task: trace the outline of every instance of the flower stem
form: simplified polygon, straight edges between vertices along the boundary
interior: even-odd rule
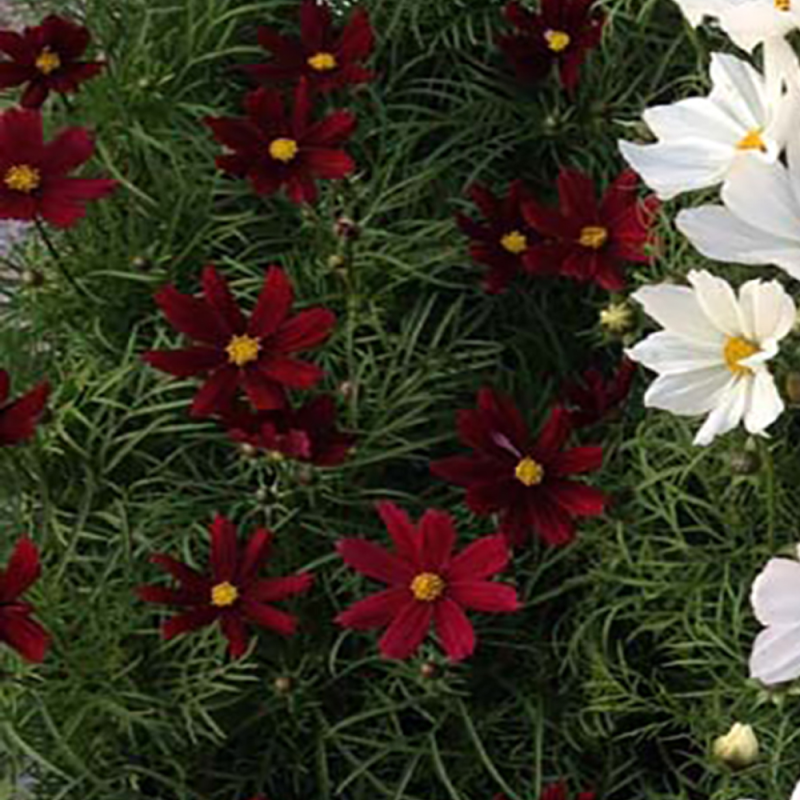
[[[35,223],[38,232],[53,260],[67,282],[75,289],[77,293],[90,300],[95,300],[80,283],[75,278],[67,267],[56,247],[55,247],[45,226],[37,216]]]

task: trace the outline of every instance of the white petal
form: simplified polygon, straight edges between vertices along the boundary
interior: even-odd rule
[[[776,10],[772,0],[755,1],[735,5],[728,3],[726,9],[720,13],[720,24],[737,46],[751,52],[756,45],[767,40],[785,35],[797,24],[790,14]]]
[[[698,302],[704,314],[716,328],[727,336],[736,337],[744,334],[743,322],[735,292],[728,282],[711,274],[705,270],[691,270],[687,278],[694,288]]]
[[[710,98],[716,102],[744,127],[746,131],[764,128],[768,118],[765,100],[766,95],[764,78],[747,62],[732,55],[721,53],[712,53],[710,71],[713,87]]]
[[[720,394],[718,402],[706,419],[695,437],[694,444],[704,446],[710,444],[713,439],[730,431],[737,427],[742,419],[748,402],[752,380],[746,377],[739,377],[735,382]]]
[[[778,419],[784,409],[784,404],[778,392],[774,379],[765,367],[756,371],[753,378],[748,407],[745,416],[745,427],[750,434],[761,434]]]
[[[730,390],[734,380],[726,366],[711,368],[707,368],[686,373],[659,376],[651,385],[645,394],[644,401],[646,407],[656,408],[684,416],[693,416],[706,413],[715,407],[726,392]]]
[[[655,106],[647,109],[643,115],[644,121],[659,140],[685,140],[689,139],[710,140],[726,147],[735,147],[747,132],[743,126],[724,111],[714,102],[707,98],[693,97],[668,105]]]
[[[800,800],[800,783],[798,783],[795,788],[791,797],[790,800]]]
[[[647,145],[640,145],[623,141],[619,143],[622,156],[652,190],[663,200],[669,200],[683,192],[715,186],[723,181],[738,153],[734,148],[707,141],[693,139],[674,142],[663,142]]]
[[[633,300],[641,304],[646,314],[667,330],[689,339],[720,345],[724,344],[724,337],[705,316],[700,306],[694,291],[687,287],[664,284],[643,287],[632,295]]]
[[[761,343],[770,340],[776,343],[782,339],[790,332],[796,321],[796,308],[792,299],[777,281],[762,282],[756,279],[745,283],[739,290],[739,303],[742,315],[747,319],[749,328],[753,331],[754,341]]]
[[[751,604],[756,617],[763,626],[778,624],[800,624],[800,562],[792,559],[780,558],[772,558],[755,580],[751,590]]]
[[[717,16],[725,0],[676,0],[676,2],[691,25],[696,27],[705,17]]]
[[[790,625],[772,626],[761,632],[755,640],[750,659],[750,676],[767,685],[780,684],[800,677],[800,622]]]
[[[663,331],[652,334],[626,352],[629,358],[661,374],[674,374],[692,371],[709,367],[724,365],[723,347],[719,344],[687,339],[668,331]]]

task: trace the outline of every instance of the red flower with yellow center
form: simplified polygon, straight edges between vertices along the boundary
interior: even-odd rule
[[[285,407],[287,389],[310,389],[322,378],[323,372],[319,367],[293,357],[297,353],[316,348],[328,339],[335,325],[335,315],[327,309],[315,307],[290,317],[294,298],[292,286],[286,274],[278,267],[272,267],[267,271],[261,293],[249,320],[240,310],[225,280],[213,266],[207,266],[202,275],[203,299],[182,294],[169,284],[156,294],[156,301],[171,324],[199,345],[184,349],[147,352],[143,357],[147,363],[178,378],[204,374],[208,376],[192,403],[192,414],[197,417],[229,413],[240,387],[257,410],[271,410]]]
[[[357,630],[387,628],[378,646],[385,658],[406,659],[415,653],[433,625],[440,644],[451,661],[460,661],[472,654],[476,644],[475,632],[464,610],[492,613],[512,613],[521,607],[513,587],[488,580],[507,566],[510,557],[507,544],[501,536],[484,537],[472,543],[459,554],[455,554],[456,533],[452,518],[445,513],[429,509],[416,527],[404,512],[392,503],[384,502],[376,506],[394,544],[394,553],[362,539],[343,539],[337,545],[338,552],[349,566],[368,577],[389,585],[388,589],[358,602],[337,617],[339,625]]]
[[[562,169],[558,179],[560,209],[553,210],[531,199],[524,201],[523,210],[527,223],[541,235],[542,241],[526,252],[526,263],[529,269],[542,271],[555,270],[564,276],[583,282],[594,282],[608,291],[619,291],[625,287],[623,267],[626,262],[648,262],[652,257],[644,249],[653,242],[652,229],[660,203],[653,195],[640,201],[637,191],[639,183],[636,174],[630,170],[624,170],[611,185],[598,203],[593,180],[577,170]]]
[[[178,581],[178,588],[147,586],[138,588],[138,596],[146,602],[169,605],[180,609],[180,613],[164,622],[161,629],[163,638],[169,640],[181,634],[218,623],[229,644],[229,654],[236,659],[246,652],[248,644],[248,625],[256,625],[286,636],[293,635],[297,626],[297,619],[271,604],[307,592],[313,582],[313,575],[305,574],[276,578],[261,578],[259,574],[268,558],[273,535],[265,529],[258,529],[241,548],[238,542],[235,526],[222,516],[217,516],[211,526],[210,575],[204,575],[165,554],[153,555],[151,560]]]
[[[263,83],[293,82],[305,77],[313,91],[328,92],[350,85],[364,83],[373,79],[373,75],[362,63],[371,55],[374,45],[374,36],[367,11],[362,8],[356,8],[347,24],[339,31],[334,28],[330,7],[326,3],[315,0],[303,0],[300,10],[301,39],[284,36],[267,27],[259,28],[258,35],[259,45],[274,56],[269,63],[245,65],[244,69],[257,80]]]
[[[29,538],[22,538],[17,543],[5,570],[0,570],[0,641],[14,649],[26,660],[36,663],[43,661],[51,640],[41,625],[32,618],[35,609],[20,598],[40,577],[39,551]]]
[[[14,401],[8,402],[10,391],[10,375],[4,370],[0,370],[0,446],[7,446],[16,444],[30,439],[34,434],[36,427],[43,412],[50,392],[50,385],[46,382],[42,382],[31,391]]]
[[[217,141],[233,151],[216,158],[218,168],[234,177],[248,178],[257,194],[272,195],[285,186],[288,198],[297,203],[315,203],[317,196],[316,179],[342,179],[354,171],[355,163],[343,147],[356,128],[356,117],[349,111],[335,111],[318,122],[310,121],[312,109],[308,82],[304,77],[297,86],[292,113],[288,115],[281,94],[275,90],[261,88],[247,95],[245,102],[247,118],[205,118]]]
[[[73,178],[70,173],[86,162],[94,153],[93,139],[88,131],[79,127],[66,128],[51,142],[45,143],[43,139],[42,116],[37,110],[10,109],[0,115],[0,218],[30,221],[40,219],[62,229],[71,227],[86,214],[86,202],[108,196],[117,186],[117,181],[106,179]]]
[[[556,406],[536,439],[532,438],[522,416],[509,398],[486,387],[479,392],[477,409],[461,410],[457,416],[460,441],[473,449],[473,453],[432,462],[431,471],[437,476],[467,489],[466,503],[474,513],[483,516],[498,513],[500,517],[500,529],[514,546],[521,544],[535,532],[549,545],[565,545],[574,538],[574,517],[599,515],[603,512],[606,498],[599,490],[571,480],[572,475],[597,471],[602,463],[602,447],[579,447],[564,449],[572,430],[569,412],[561,406]]]
[[[8,61],[0,62],[0,89],[26,85],[21,101],[23,107],[37,109],[41,107],[51,92],[66,94],[78,92],[81,84],[95,76],[103,69],[105,63],[98,61],[80,61],[91,40],[89,31],[84,27],[57,15],[50,15],[38,26],[26,28],[21,34],[10,30],[0,31],[0,51],[9,57]]]
[[[526,9],[516,0],[505,6],[505,15],[508,21],[515,29],[513,33],[499,36],[498,44],[520,79],[526,81],[539,81],[545,78],[554,66],[558,67],[562,85],[569,91],[573,91],[579,81],[580,69],[588,51],[596,47],[600,42],[605,19],[601,12],[592,11],[593,0],[542,0],[540,13],[535,13]]]

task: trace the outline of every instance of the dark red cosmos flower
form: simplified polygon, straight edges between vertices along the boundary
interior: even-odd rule
[[[207,379],[195,397],[191,412],[195,417],[229,413],[240,386],[257,410],[281,409],[286,404],[286,389],[310,389],[322,378],[324,372],[315,365],[293,358],[294,354],[315,348],[328,339],[335,324],[335,315],[325,308],[314,308],[289,316],[294,299],[291,281],[279,267],[272,267],[267,271],[262,291],[249,320],[240,310],[225,280],[213,266],[207,266],[202,274],[203,300],[181,293],[169,284],[156,294],[156,301],[173,327],[200,344],[185,349],[147,352],[142,358],[152,366],[177,377],[207,374]]]
[[[50,643],[50,639],[47,633],[38,622],[31,618],[34,610],[30,604],[21,600],[21,596],[40,578],[39,552],[34,543],[28,538],[22,538],[17,543],[5,570],[0,570],[0,640],[15,650],[26,660],[36,663],[43,661]]]
[[[645,246],[652,241],[652,226],[659,202],[653,195],[640,202],[637,194],[638,178],[632,170],[624,170],[607,190],[601,201],[597,203],[595,185],[591,178],[576,170],[563,168],[558,179],[560,210],[552,210],[531,199],[524,202],[523,211],[528,224],[541,234],[543,241],[529,249],[525,256],[528,269],[545,271],[555,269],[565,276],[583,282],[592,281],[608,291],[619,291],[626,286],[622,266],[626,261],[647,262],[652,257],[645,253]]]
[[[269,83],[293,82],[305,76],[313,91],[328,92],[349,85],[365,83],[373,79],[374,75],[361,64],[371,55],[374,45],[374,36],[367,11],[362,8],[355,9],[349,21],[341,31],[334,29],[331,11],[327,4],[313,0],[303,0],[300,10],[301,39],[285,37],[267,27],[259,28],[258,35],[260,45],[274,56],[270,63],[245,65],[244,69],[260,82]]]
[[[540,796],[540,800],[568,800],[569,796],[566,783],[564,782],[559,782],[544,787]],[[594,792],[589,791],[579,793],[576,797],[576,800],[595,800],[596,796]]]
[[[525,268],[525,255],[528,249],[541,238],[527,223],[522,213],[522,202],[527,197],[522,181],[515,181],[510,185],[507,196],[500,199],[482,184],[473,184],[468,194],[485,218],[480,222],[460,213],[456,217],[457,223],[464,234],[471,238],[470,253],[473,260],[490,268],[483,284],[485,290],[492,294],[504,291],[512,279]]]
[[[8,30],[0,31],[0,50],[12,60],[0,62],[0,88],[4,89],[27,84],[21,100],[22,107],[39,109],[52,91],[65,94],[78,92],[81,84],[95,76],[103,69],[105,63],[98,61],[80,61],[91,40],[90,32],[84,27],[57,15],[48,15],[39,26],[25,28],[22,34]]]
[[[356,118],[350,111],[335,111],[318,122],[310,122],[311,102],[308,81],[303,78],[297,86],[292,113],[287,114],[281,94],[276,90],[261,88],[248,94],[245,101],[247,118],[206,118],[206,122],[219,142],[234,152],[216,158],[218,168],[235,177],[248,178],[257,194],[272,195],[285,185],[288,197],[295,203],[314,203],[317,197],[316,179],[342,179],[354,171],[356,163],[342,147],[355,130]]]
[[[473,653],[476,642],[474,630],[465,613],[465,609],[491,613],[511,613],[521,608],[514,587],[487,580],[507,567],[510,556],[507,544],[502,536],[488,536],[475,541],[458,554],[453,553],[457,534],[450,514],[428,509],[416,527],[401,509],[388,501],[377,504],[377,509],[394,543],[394,553],[362,539],[343,539],[337,545],[338,552],[349,566],[370,578],[388,584],[388,589],[358,602],[337,617],[337,622],[348,629],[365,630],[389,626],[378,644],[385,658],[406,659],[415,653],[433,624],[439,641],[451,661],[461,661]]]
[[[34,389],[12,402],[8,402],[10,391],[10,377],[7,371],[0,369],[0,446],[10,446],[29,439],[34,435],[36,427],[43,412],[50,392],[50,385],[46,382],[39,383]]]
[[[229,644],[229,654],[236,659],[246,652],[248,644],[248,624],[266,628],[284,636],[291,636],[297,628],[297,618],[275,608],[271,604],[306,592],[313,583],[313,576],[307,573],[277,578],[260,578],[259,573],[268,558],[273,535],[264,528],[257,529],[241,548],[237,540],[236,528],[230,521],[218,515],[210,527],[211,538],[210,575],[203,575],[166,554],[152,555],[151,560],[178,581],[178,588],[148,585],[136,590],[140,598],[146,602],[169,605],[181,609],[180,613],[164,622],[161,629],[163,638],[169,640],[181,634],[211,625],[217,621]]]
[[[588,51],[596,47],[600,42],[605,19],[601,12],[591,10],[594,0],[542,0],[540,13],[533,13],[514,0],[505,6],[505,17],[515,29],[513,33],[499,36],[497,40],[499,46],[521,80],[526,81],[540,81],[546,77],[555,64],[558,68],[562,85],[571,92],[578,83],[580,67]]]
[[[570,417],[572,425],[576,429],[597,424],[622,405],[629,395],[636,368],[635,363],[624,357],[613,376],[607,379],[599,369],[591,368],[584,372],[580,381],[567,383],[562,392],[565,403],[570,409]]]
[[[500,513],[500,530],[514,546],[522,543],[534,531],[548,544],[557,546],[566,544],[574,538],[574,517],[599,515],[603,512],[606,499],[604,494],[597,489],[569,480],[570,475],[597,471],[602,463],[602,447],[579,447],[563,450],[572,429],[569,412],[561,406],[556,406],[536,439],[532,438],[521,414],[509,398],[488,387],[478,393],[478,408],[458,412],[458,427],[460,440],[475,451],[471,455],[451,457],[431,463],[431,472],[441,478],[467,488],[466,503],[478,516]]]
[[[336,403],[331,395],[319,395],[298,408],[253,413],[249,409],[238,407],[223,420],[232,439],[239,442],[244,442],[273,454],[322,466],[333,466],[344,463],[356,437],[338,430]]]
[[[67,128],[48,144],[43,141],[42,116],[37,110],[10,109],[0,115],[0,219],[34,220],[41,219],[57,227],[69,228],[86,214],[86,202],[107,196],[117,187],[115,180],[74,178],[68,174],[87,161],[94,154],[93,138],[86,129],[78,127]]]

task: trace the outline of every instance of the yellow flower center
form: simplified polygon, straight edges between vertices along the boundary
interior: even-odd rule
[[[729,370],[736,375],[752,374],[752,370],[748,367],[740,364],[741,361],[750,357],[760,352],[760,348],[747,340],[739,337],[728,337],[724,347],[724,359]]]
[[[603,247],[606,243],[608,239],[608,231],[605,227],[599,226],[587,226],[582,229],[580,234],[579,241],[580,245],[584,247],[597,250]]]
[[[261,346],[259,340],[245,334],[240,336],[234,336],[231,340],[226,349],[230,362],[239,367],[241,367],[253,361],[257,360]]]
[[[49,48],[45,47],[38,56],[35,63],[36,68],[44,75],[49,75],[60,68],[62,63],[58,54],[54,52]]]
[[[750,131],[737,143],[736,148],[743,151],[758,150],[762,152],[766,152],[767,148],[761,135],[761,129],[757,128]]]
[[[337,67],[337,60],[333,54],[326,52],[320,52],[310,57],[309,56],[307,63],[315,70],[321,72],[331,71]]]
[[[527,487],[538,485],[544,480],[544,468],[540,464],[530,457],[524,457],[518,464],[515,470],[515,476],[521,483]]]
[[[626,303],[618,304],[613,303],[600,311],[600,323],[603,328],[612,333],[624,333],[628,331],[632,325],[633,321],[633,313],[631,308]]]
[[[434,573],[421,573],[414,578],[411,585],[411,590],[416,600],[423,602],[432,602],[438,599],[443,593],[446,587],[446,583],[442,577]]]
[[[528,245],[526,236],[518,230],[514,230],[501,237],[501,246],[507,251],[515,255],[519,255],[526,250]]]
[[[41,184],[41,175],[38,169],[28,165],[15,165],[9,168],[4,177],[4,182],[9,189],[26,193],[30,193],[37,189]]]
[[[775,0],[774,4],[776,9],[780,11],[785,11],[787,12],[791,10],[791,0]]]
[[[550,50],[557,53],[564,51],[571,44],[571,38],[569,34],[563,31],[555,30],[546,30],[544,36]]]
[[[239,591],[235,586],[228,582],[223,582],[212,587],[212,595],[211,599],[212,605],[222,608],[231,606],[236,602],[239,596]]]
[[[286,163],[292,161],[296,156],[298,152],[298,146],[296,141],[288,138],[279,138],[272,141],[269,146],[269,154],[274,159]]]

